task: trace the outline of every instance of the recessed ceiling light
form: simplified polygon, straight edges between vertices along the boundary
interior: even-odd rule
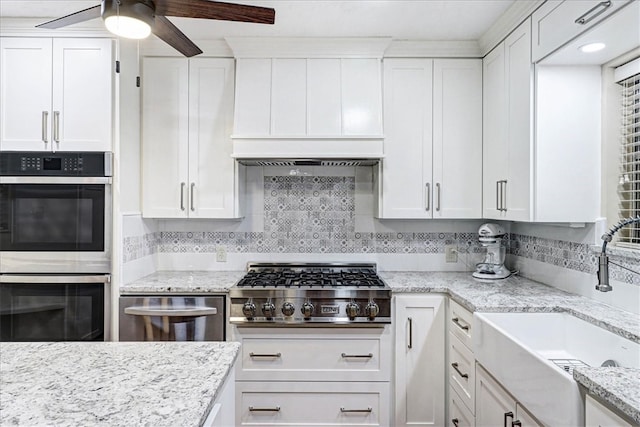
[[[605,48],[606,46],[605,44],[600,42],[595,42],[597,43],[590,43],[579,47],[579,50],[584,53],[591,53],[599,51]]]

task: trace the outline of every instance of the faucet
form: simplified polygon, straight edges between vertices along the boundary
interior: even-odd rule
[[[640,215],[620,220],[615,226],[601,237],[603,241],[602,250],[599,256],[599,268],[597,273],[598,279],[598,283],[595,288],[599,291],[604,292],[612,291],[612,287],[609,283],[609,275],[608,264],[610,263],[636,274],[640,274],[640,272],[635,271],[616,263],[609,261],[606,251],[607,244],[612,241],[613,235],[620,229],[629,224],[636,223],[640,223]]]

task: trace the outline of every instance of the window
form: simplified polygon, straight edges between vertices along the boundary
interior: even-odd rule
[[[640,216],[640,74],[635,74],[618,82],[622,87],[621,129],[620,178],[618,188],[619,198],[619,219]],[[628,225],[620,230],[618,243],[625,246],[640,247],[640,223]]]

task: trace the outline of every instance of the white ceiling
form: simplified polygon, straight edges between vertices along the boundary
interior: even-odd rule
[[[333,37],[365,37],[384,36],[399,40],[478,40],[498,18],[516,0],[236,0],[235,3],[272,7],[276,10],[276,22],[274,26],[268,25],[180,18],[170,18],[187,36],[198,39],[218,39],[226,36]],[[80,0],[0,0],[0,18],[14,17],[27,18],[55,18],[99,4],[99,0],[92,1]]]

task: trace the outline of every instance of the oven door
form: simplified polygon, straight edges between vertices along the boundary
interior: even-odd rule
[[[110,272],[111,196],[111,178],[101,177],[82,178],[56,177],[0,177],[0,273],[106,273]]]
[[[14,275],[2,274],[0,278],[0,341],[105,341],[109,336],[108,309],[109,311],[110,275],[85,276],[79,275]]]

